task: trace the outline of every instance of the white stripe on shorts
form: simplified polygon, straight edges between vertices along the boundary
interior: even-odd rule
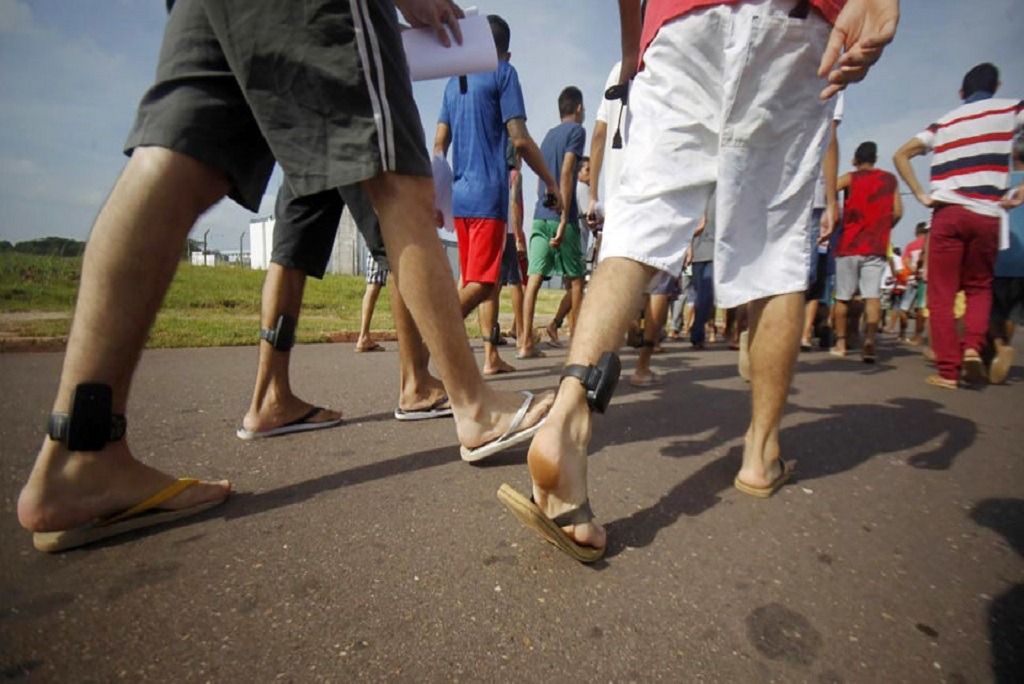
[[[370,16],[367,0],[349,0],[355,25],[355,31],[359,53],[374,113],[374,118],[377,130],[382,164],[385,170],[394,170],[396,165],[393,126],[386,91],[379,43]],[[371,46],[367,47],[367,35]],[[373,82],[376,73],[376,83]]]

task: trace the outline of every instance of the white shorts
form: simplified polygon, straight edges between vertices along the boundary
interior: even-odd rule
[[[608,205],[600,258],[626,257],[677,274],[694,231],[716,186],[715,294],[718,306],[733,307],[758,298],[806,290],[812,246],[810,228],[813,195],[835,102],[822,102],[818,96],[827,83],[815,74],[832,26],[814,11],[805,19],[789,18],[793,0],[762,0],[710,7],[689,13],[663,26],[645,53],[645,68],[637,75],[630,93],[631,122],[621,184]]]

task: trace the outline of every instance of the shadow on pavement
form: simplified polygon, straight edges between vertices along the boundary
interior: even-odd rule
[[[1019,682],[1024,671],[1024,583],[1018,583],[994,599],[989,610],[989,625],[994,674],[997,682]],[[980,525],[994,531],[1003,536],[1007,544],[1019,554],[1024,556],[1024,499],[988,499],[977,504],[971,511],[971,518]]]

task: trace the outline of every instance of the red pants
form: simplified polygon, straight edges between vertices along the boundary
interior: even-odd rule
[[[970,349],[980,353],[986,343],[992,299],[993,270],[999,243],[999,219],[978,214],[958,205],[943,205],[934,210],[927,245],[927,294],[932,343],[940,375],[945,379],[959,380],[963,351]],[[963,289],[966,296],[966,312],[964,316],[964,338],[960,340],[954,316],[954,302],[957,291]]]

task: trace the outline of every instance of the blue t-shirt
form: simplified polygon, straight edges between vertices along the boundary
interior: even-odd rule
[[[499,60],[497,69],[493,72],[467,75],[467,93],[460,93],[459,78],[451,78],[446,86],[438,122],[448,125],[452,132],[453,215],[460,218],[488,218],[507,221],[509,200],[508,167],[506,156],[507,134],[506,123],[513,118],[526,118],[523,96],[516,70],[507,62]]]
[[[583,154],[586,136],[586,132],[583,126],[574,122],[564,122],[549,130],[541,145],[541,151],[545,162],[557,182],[561,182],[561,168],[566,153],[571,152],[575,154],[578,161]],[[560,220],[560,215],[544,207],[543,203],[546,192],[546,187],[542,180],[538,180],[538,198],[534,213],[534,219],[553,220]],[[578,208],[576,204],[576,185],[578,168],[573,168],[572,191],[573,195],[568,215],[568,222],[578,221]]]
[[[994,273],[996,277],[1024,277],[1024,206],[1013,209],[1009,212],[1010,238],[1010,249],[998,251]],[[1018,171],[1010,174],[1010,188],[1017,187],[1024,179],[1024,172]]]

